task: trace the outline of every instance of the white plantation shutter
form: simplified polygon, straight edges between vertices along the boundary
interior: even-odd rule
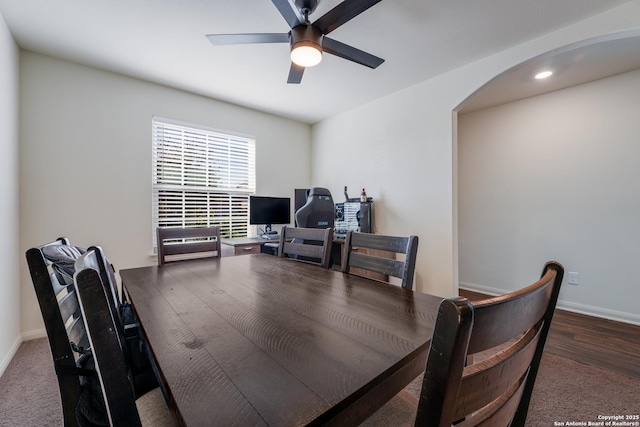
[[[165,119],[152,118],[153,160],[153,247],[156,248],[156,227],[180,227],[219,226],[222,237],[244,237],[248,235],[249,227],[249,196],[255,193],[255,140],[247,137],[225,134],[212,130],[185,125]]]

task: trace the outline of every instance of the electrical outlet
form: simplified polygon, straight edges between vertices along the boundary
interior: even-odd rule
[[[568,272],[567,279],[567,283],[573,285],[578,285],[579,283],[579,273],[575,272]]]

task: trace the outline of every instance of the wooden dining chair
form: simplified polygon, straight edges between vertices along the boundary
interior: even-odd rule
[[[82,398],[82,384],[86,378],[95,376],[95,370],[86,366],[86,354],[91,345],[89,341],[78,300],[76,288],[73,279],[75,264],[86,253],[85,249],[72,246],[67,238],[62,237],[51,243],[29,249],[26,253],[27,262],[47,334],[58,384],[62,406],[63,423],[65,427],[82,425],[78,422],[77,409]],[[147,403],[143,406],[153,408],[153,398],[145,397],[140,401]],[[110,291],[105,287],[103,293],[106,304]],[[145,414],[158,412],[153,410],[144,410]],[[117,332],[117,327],[113,326],[113,331]],[[125,364],[125,370],[129,367]]]
[[[75,273],[74,278],[77,300],[81,313],[81,319],[85,325],[86,336],[90,350],[83,353],[85,357],[84,366],[92,370],[93,375],[87,375],[84,380],[77,413],[80,418],[91,408],[91,416],[107,422],[109,426],[173,426],[177,424],[159,389],[150,392],[136,400],[132,380],[125,356],[123,344],[117,330],[116,314],[112,310],[99,272],[92,268],[82,268]],[[101,405],[94,404],[101,401]]]
[[[362,275],[357,269],[375,272],[387,276],[401,278],[401,287],[412,290],[418,246],[418,236],[400,237],[348,231],[345,240],[342,259],[342,272],[351,274]],[[394,259],[376,255],[375,251],[382,251],[393,254]],[[395,259],[398,255],[403,256],[403,260]]]
[[[157,243],[158,265],[163,265],[169,261],[166,257],[176,255],[198,254],[201,259],[202,253],[209,252],[214,252],[212,258],[221,258],[220,228],[216,226],[212,227],[180,227],[176,228],[162,227],[157,227]],[[191,258],[184,256],[178,259],[174,258],[173,261],[178,261]]]
[[[471,303],[465,298],[444,299],[440,305],[429,352],[421,392],[416,411],[397,411],[393,414],[385,414],[385,411],[406,407],[406,399],[400,394],[363,424],[368,427],[386,425],[388,419],[396,419],[396,425],[410,425],[406,420],[399,420],[398,416],[415,416],[415,420],[407,420],[416,426],[471,426],[520,427],[524,426],[536,377],[564,274],[563,265],[553,261],[545,264],[540,280],[529,286],[508,294]]]
[[[148,354],[145,343],[140,332],[139,323],[129,303],[123,290],[119,289],[113,265],[109,262],[100,246],[91,246],[76,261],[74,265],[76,271],[86,268],[92,268],[99,274],[110,310],[114,314],[114,323],[119,340],[123,348],[123,353],[133,381],[135,396],[141,396],[158,386],[157,374],[152,357]]]
[[[80,395],[80,386],[79,375],[83,372],[75,365],[81,354],[73,349],[89,347],[76,296],[71,273],[71,283],[66,283],[62,272],[54,270],[53,262],[45,257],[44,252],[57,252],[70,254],[70,264],[74,262],[73,257],[81,255],[78,249],[70,245],[68,238],[60,237],[56,241],[40,246],[29,249],[26,253],[26,259],[43,319],[52,355],[54,368],[57,377],[61,400],[64,425],[68,427],[78,425],[75,414],[76,405]]]
[[[282,226],[278,250],[278,254],[281,258],[287,256],[295,260],[314,263],[319,265],[324,268],[328,268],[330,264],[331,247],[333,238],[333,228],[327,228],[322,229],[318,228],[291,227]]]

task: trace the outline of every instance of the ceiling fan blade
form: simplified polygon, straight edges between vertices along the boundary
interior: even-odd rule
[[[381,1],[382,0],[345,0],[339,4],[317,20],[312,24],[316,27],[325,35],[329,33]]]
[[[240,34],[214,34],[206,35],[207,39],[214,45],[225,45],[246,44],[269,43],[289,43],[289,33],[242,33]]]
[[[301,81],[305,68],[297,65],[296,64],[292,62],[287,82],[289,84],[299,84]]]
[[[298,10],[292,6],[289,0],[272,0],[273,3],[288,24],[291,29],[296,26],[304,23],[304,18],[300,15]]]
[[[329,53],[334,55],[357,63],[374,69],[383,63],[384,59],[375,56],[363,51],[330,38],[324,36],[322,43],[323,52]]]

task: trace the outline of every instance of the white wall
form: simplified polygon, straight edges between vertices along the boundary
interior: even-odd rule
[[[635,190],[640,177],[640,70],[501,106],[459,116],[459,268],[461,286],[491,293],[514,290],[528,282],[546,260],[555,259],[563,263],[567,271],[579,272],[579,286],[563,284],[558,305],[571,309],[600,316],[640,323],[640,312],[636,303],[640,300],[640,272],[637,268],[640,252],[640,198]]]
[[[378,232],[392,234],[417,234],[420,239],[416,272],[416,286],[418,290],[445,296],[456,295],[458,286],[456,157],[455,108],[485,83],[506,70],[531,58],[560,47],[625,29],[640,28],[640,2],[635,0],[618,8],[475,62],[315,125],[312,130],[313,185],[327,186],[334,195],[340,195],[345,184],[355,191],[363,186],[376,201],[377,226]],[[534,275],[540,274],[536,265]]]
[[[0,302],[0,311],[2,320],[0,324],[0,376],[3,372],[20,342],[20,306],[19,261],[25,257],[19,250],[18,237],[18,78],[19,55],[17,47],[1,15],[0,16],[0,208],[0,270],[2,278]]]
[[[376,232],[383,234],[419,236],[418,260],[416,270],[416,289],[442,294],[451,294],[451,279],[453,275],[451,159],[452,155],[451,134],[451,111],[454,103],[440,110],[416,101],[414,90],[407,90],[315,125],[313,129],[313,184],[330,188],[335,201],[341,200],[344,185],[349,186],[350,197],[357,197],[361,188],[366,187],[367,195],[374,198]],[[424,83],[430,89],[416,88],[417,92],[436,88]],[[437,269],[425,269],[428,264],[438,265]],[[449,135],[443,139],[437,135]],[[440,159],[450,159],[443,163]]]
[[[151,118],[155,115],[256,137],[256,173],[258,194],[293,197],[293,188],[310,186],[310,127],[304,124],[138,80],[23,51],[21,55],[20,114],[20,252],[62,236],[69,237],[72,243],[83,246],[101,245],[117,269],[156,264],[156,258],[151,256]],[[43,327],[33,288],[24,262],[22,273],[22,308],[21,327],[23,332],[40,331]]]

